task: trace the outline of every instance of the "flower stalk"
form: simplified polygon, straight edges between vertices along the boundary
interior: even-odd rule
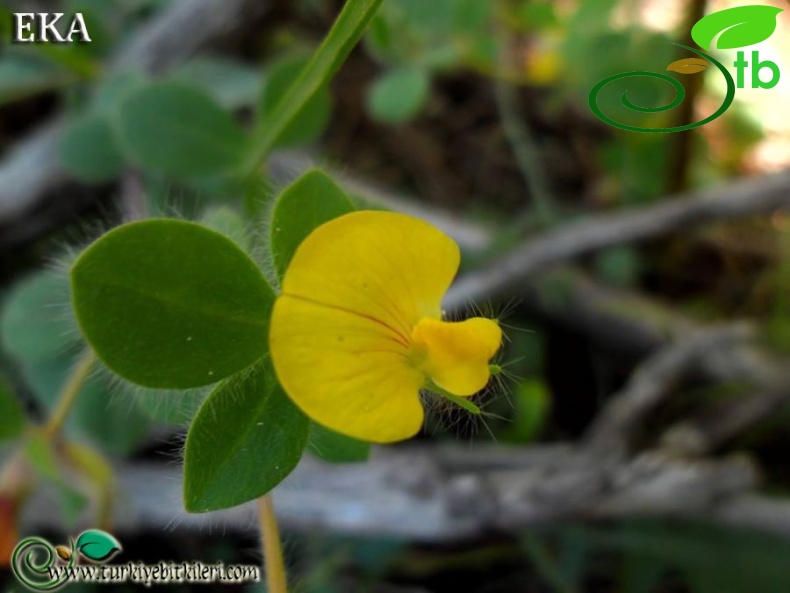
[[[77,396],[88,378],[97,360],[96,356],[92,350],[88,349],[81,357],[68,379],[61,392],[58,398],[56,406],[49,420],[44,428],[45,435],[50,439],[56,437],[62,428],[76,400]]]
[[[285,568],[279,531],[274,511],[271,495],[268,494],[258,499],[258,511],[267,587],[268,593],[287,593],[287,574]]]

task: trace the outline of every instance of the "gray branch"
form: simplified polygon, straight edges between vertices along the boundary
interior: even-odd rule
[[[786,380],[777,386],[757,393],[739,397],[734,401],[724,403],[711,410],[707,410],[695,417],[686,419],[669,428],[661,438],[661,445],[664,450],[687,457],[702,456],[712,453],[737,437],[760,425],[779,411],[790,402],[790,383]]]
[[[613,463],[564,444],[514,449],[495,447],[407,447],[376,450],[372,460],[364,464],[328,465],[306,457],[294,473],[274,491],[275,506],[286,530],[323,530],[349,534],[404,537],[420,541],[451,541],[483,535],[493,530],[514,532],[543,522],[577,518],[609,518],[642,515],[713,518],[733,524],[756,527],[790,537],[790,503],[768,502],[752,493],[757,484],[757,472],[747,461],[737,458],[702,461],[681,461],[656,453],[646,453],[632,460]],[[210,514],[190,515],[183,511],[181,470],[161,464],[136,464],[119,468],[119,501],[115,513],[115,533],[185,529],[252,531],[255,527],[254,506],[246,505]],[[32,532],[59,524],[55,506],[41,495],[26,508],[22,526]],[[770,507],[774,521],[766,519]]]
[[[587,444],[590,451],[603,455],[623,456],[628,453],[631,431],[644,422],[648,414],[673,393],[679,382],[686,378],[704,355],[714,351],[722,351],[753,337],[755,333],[751,327],[742,324],[733,326],[718,327],[699,332],[659,350],[656,354],[650,357],[633,372],[626,386],[611,398],[607,405],[597,416],[587,435]]]
[[[643,241],[670,233],[685,231],[700,224],[772,212],[777,209],[790,206],[790,171],[778,174],[735,181],[727,185],[686,196],[669,196],[656,205],[586,216],[582,221],[559,226],[544,234],[528,240],[484,267],[462,278],[449,294],[446,303],[449,308],[460,308],[470,301],[508,292],[518,293],[527,279],[543,269],[604,248]]]
[[[0,227],[13,223],[38,205],[41,200],[52,190],[63,185],[67,179],[65,173],[57,164],[58,159],[57,146],[60,137],[61,123],[57,120],[53,120],[41,126],[22,141],[11,148],[0,164]],[[4,232],[0,234],[0,243],[10,242],[16,238],[8,238],[8,233]],[[28,216],[24,226],[30,227],[30,222],[35,223],[34,216]],[[26,232],[31,234],[38,232],[40,228],[33,228]]]
[[[154,73],[160,73],[185,60],[207,46],[231,34],[246,24],[253,22],[265,13],[272,4],[267,0],[181,0],[171,4],[147,26],[142,28],[111,62],[111,67],[116,70],[134,69]]]

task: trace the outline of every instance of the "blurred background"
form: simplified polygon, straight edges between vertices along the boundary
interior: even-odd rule
[[[367,463],[334,466],[308,459],[276,493],[295,590],[309,592],[525,592],[708,593],[788,591],[790,582],[790,468],[783,459],[790,446],[790,209],[790,16],[780,12],[775,35],[747,50],[778,63],[783,75],[774,89],[738,89],[731,109],[710,124],[682,134],[623,133],[595,119],[588,105],[589,90],[604,77],[634,70],[659,71],[690,54],[670,42],[690,43],[689,30],[702,16],[740,3],[716,0],[386,0],[382,10],[329,87],[320,91],[285,135],[262,173],[264,202],[311,165],[329,171],[364,207],[386,207],[426,217],[455,237],[465,253],[461,278],[448,300],[452,311],[481,311],[502,320],[508,335],[499,380],[478,399],[485,415],[476,418],[433,402],[430,421],[418,440],[374,452]],[[79,351],[79,336],[69,313],[67,263],[86,243],[125,219],[167,215],[199,220],[230,233],[265,228],[264,215],[251,215],[242,190],[227,176],[188,171],[176,176],[128,156],[118,112],[126,94],[157,80],[171,80],[202,94],[245,126],[269,113],[325,35],[343,4],[340,0],[3,0],[0,11],[6,35],[0,56],[0,414],[0,587],[21,590],[6,571],[8,554],[23,533],[63,539],[89,526],[110,529],[124,545],[123,561],[192,560],[259,563],[253,514],[244,508],[214,516],[186,516],[181,508],[179,459],[185,427],[205,393],[176,398],[136,392],[100,374],[87,383],[67,424],[66,443],[49,450],[34,439],[26,443],[27,467],[8,469],[26,424],[47,418]],[[688,94],[680,107],[663,113],[625,113],[617,102],[624,89],[637,105],[656,106],[672,101],[671,87],[643,80],[601,96],[602,111],[631,124],[663,128],[702,119],[717,110],[727,89],[715,68],[681,78]],[[11,12],[83,12],[92,43],[7,44]],[[729,68],[735,50],[713,52]],[[197,133],[211,133],[207,123],[188,121]]]

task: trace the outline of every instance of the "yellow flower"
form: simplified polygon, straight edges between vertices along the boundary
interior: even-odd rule
[[[478,317],[459,322],[442,321],[441,301],[459,268],[460,256],[457,244],[439,230],[417,218],[388,212],[360,211],[337,218],[315,229],[299,247],[288,268],[273,311],[270,332],[270,348],[274,367],[283,388],[297,405],[315,421],[338,432],[371,442],[391,442],[411,437],[420,430],[424,417],[419,391],[434,386],[456,396],[471,396],[486,386],[490,376],[489,362],[501,345],[502,333],[496,321]]]

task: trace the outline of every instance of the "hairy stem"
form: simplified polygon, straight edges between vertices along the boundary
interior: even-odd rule
[[[77,396],[91,372],[97,360],[96,356],[91,349],[87,349],[78,361],[58,397],[56,407],[44,428],[45,435],[50,439],[57,435],[62,428],[76,400]]]
[[[258,498],[258,510],[267,586],[268,593],[287,593],[287,578],[278,528],[273,506],[271,494]]]

